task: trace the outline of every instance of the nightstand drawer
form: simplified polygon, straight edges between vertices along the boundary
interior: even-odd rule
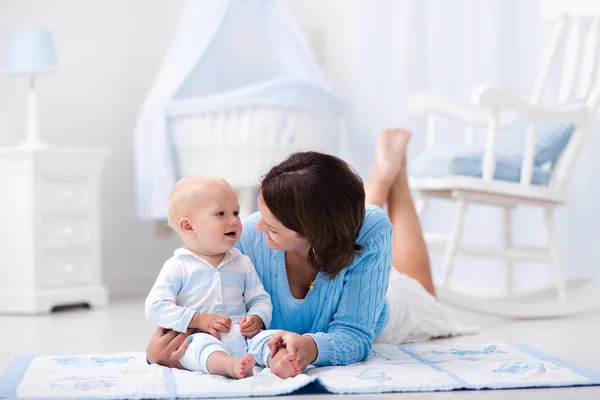
[[[92,244],[92,228],[90,219],[86,218],[66,218],[46,216],[42,219],[42,247],[53,247],[74,245],[83,246],[87,246]]]
[[[70,256],[43,256],[40,261],[39,269],[40,273],[38,284],[40,288],[48,288],[66,286],[70,284],[85,284],[92,281],[92,274],[93,266],[91,256],[82,256],[72,255]]]
[[[92,197],[91,188],[87,180],[83,179],[64,179],[49,177],[43,177],[42,180],[43,211],[72,211],[75,209],[89,209],[92,204]]]

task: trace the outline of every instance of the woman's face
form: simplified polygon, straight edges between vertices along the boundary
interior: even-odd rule
[[[271,212],[264,202],[264,200],[261,193],[258,199],[258,206],[260,213],[260,217],[256,225],[257,230],[266,233],[267,244],[272,250],[294,251],[309,253],[310,245],[307,240],[294,231],[284,226]]]

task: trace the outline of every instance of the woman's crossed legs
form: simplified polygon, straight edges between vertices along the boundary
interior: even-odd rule
[[[380,134],[375,157],[365,189],[367,203],[374,204],[382,208],[387,202],[389,218],[394,229],[392,247],[392,264],[399,271],[418,281],[430,294],[435,295],[427,247],[425,243],[419,220],[409,187],[406,165],[407,153],[407,148],[411,135],[410,131],[403,129],[387,129]]]

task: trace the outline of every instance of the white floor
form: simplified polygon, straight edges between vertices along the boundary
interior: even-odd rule
[[[109,308],[94,310],[76,309],[58,312],[48,316],[32,317],[16,317],[0,316],[0,375],[4,372],[13,357],[24,354],[55,353],[102,353],[126,351],[144,351],[147,341],[153,330],[152,325],[144,319],[143,300],[139,299],[114,301]],[[600,330],[600,310],[567,319],[532,321],[514,321],[488,317],[455,310],[448,310],[465,324],[480,326],[481,331],[478,335],[447,339],[459,343],[518,342],[530,344],[540,350],[581,366],[600,371],[600,345],[598,341]],[[306,399],[317,400],[335,397],[339,399],[397,398],[444,399],[456,398],[531,399],[552,399],[575,398],[600,399],[600,387],[585,387],[583,388],[511,390],[463,391],[403,394],[340,396],[329,395],[309,396],[289,396],[285,399]]]

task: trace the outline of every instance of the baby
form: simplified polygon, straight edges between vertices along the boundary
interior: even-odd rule
[[[222,178],[202,176],[191,176],[179,180],[170,194],[168,205],[168,223],[175,230],[186,246],[175,251],[174,256],[166,261],[145,303],[146,317],[156,325],[183,333],[190,329],[198,330],[189,339],[191,343],[179,363],[186,369],[236,378],[251,376],[256,362],[249,350],[253,348],[251,340],[264,328],[269,328],[272,316],[272,307],[269,294],[265,291],[249,258],[233,247],[240,237],[242,232],[237,195],[233,188]],[[253,347],[257,349],[265,348],[261,342]]]

